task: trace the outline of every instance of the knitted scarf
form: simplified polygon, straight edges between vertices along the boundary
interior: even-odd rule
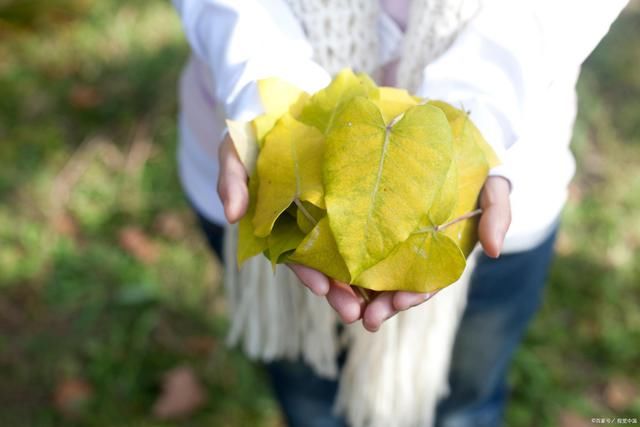
[[[236,269],[237,230],[232,225],[226,234],[225,262],[227,266],[225,280],[231,324],[228,340],[229,345],[240,345],[249,357],[264,361],[280,359],[303,360],[320,376],[339,379],[339,390],[334,410],[346,417],[351,427],[412,427],[433,425],[435,404],[449,391],[447,381],[450,357],[458,324],[466,303],[468,283],[475,255],[470,256],[468,267],[459,281],[441,291],[430,301],[401,313],[384,323],[377,333],[369,333],[358,323],[345,327],[339,332],[337,316],[325,300],[314,295],[301,285],[295,275],[286,266],[278,266],[274,274],[270,263],[262,257],[256,257],[246,262],[241,270]],[[316,60],[332,74],[347,66],[376,76],[382,64],[372,52],[377,52],[378,43],[376,30],[380,3],[375,0],[286,0],[295,16],[300,22],[314,50]],[[414,91],[418,87],[424,67],[448,47],[466,21],[477,9],[479,3],[462,0],[413,0],[397,76],[398,86]],[[344,366],[338,367],[337,356],[346,349],[347,357]]]

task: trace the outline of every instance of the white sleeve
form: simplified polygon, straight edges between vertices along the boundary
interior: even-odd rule
[[[182,20],[185,34],[195,54],[208,65],[212,73],[215,87],[215,101],[223,105],[226,117],[235,120],[250,120],[263,111],[258,95],[256,81],[268,77],[278,77],[308,92],[314,92],[327,85],[330,80],[328,73],[312,60],[312,50],[299,25],[286,4],[281,0],[173,0]]]
[[[471,117],[504,163],[493,170],[490,174],[510,177],[509,169],[518,166],[508,164],[508,150],[519,139],[528,115],[539,93],[557,77],[577,72],[581,64],[597,45],[627,2],[626,0],[486,0],[483,9],[471,20],[452,45],[442,56],[426,67],[419,95],[429,98],[442,99],[471,112]]]

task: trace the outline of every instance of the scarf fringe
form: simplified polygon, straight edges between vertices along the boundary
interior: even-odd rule
[[[376,333],[367,333],[360,324],[351,325],[347,329],[350,345],[347,360],[340,377],[340,385],[336,407],[337,412],[345,416],[350,425],[356,427],[403,427],[428,426],[433,425],[436,403],[448,393],[448,376],[451,354],[457,329],[465,306],[471,265],[458,282],[442,290],[430,301],[398,314],[384,323]]]
[[[314,295],[304,287],[287,267],[278,265],[274,273],[270,264],[265,258],[257,256],[247,261],[239,271],[236,267],[237,229],[232,225],[226,232],[225,259],[226,266],[225,280],[231,324],[227,342],[231,346],[239,345],[250,358],[269,362],[277,359],[304,360],[319,376],[335,379],[339,377],[337,358],[344,344],[348,347],[347,359],[340,373],[338,394],[335,404],[335,411],[344,416],[351,427],[408,427],[432,425],[437,401],[448,393],[447,380],[451,353],[458,325],[465,306],[469,279],[474,257],[469,258],[468,268],[458,282],[441,291],[431,301],[401,313],[384,323],[377,333],[368,333],[359,322],[344,328],[342,336],[338,336],[338,317],[326,301]]]
[[[236,269],[237,229],[234,225],[227,230],[225,240],[225,283],[231,323],[231,327],[227,339],[227,344],[231,346],[239,345],[250,358],[267,362],[279,359],[295,360],[300,357],[321,376],[336,379],[338,372],[336,356],[339,352],[337,330],[337,317],[332,308],[305,288],[290,269],[282,265],[276,266],[275,275],[270,263],[263,257],[258,256],[246,261],[241,270]]]

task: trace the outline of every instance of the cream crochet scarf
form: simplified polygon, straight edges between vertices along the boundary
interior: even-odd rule
[[[337,317],[325,300],[310,293],[286,267],[279,266],[274,274],[268,261],[259,256],[249,260],[240,271],[233,268],[236,264],[237,231],[232,227],[227,234],[225,259],[227,267],[225,280],[232,326],[227,340],[230,345],[240,344],[249,357],[265,361],[285,358],[305,361],[321,376],[340,379],[340,385],[335,410],[346,418],[352,427],[407,427],[432,425],[436,402],[448,392],[447,380],[450,356],[458,324],[465,305],[471,266],[458,282],[443,290],[429,302],[401,313],[384,323],[377,333],[369,333],[358,323],[348,326],[339,335]],[[301,23],[314,50],[316,60],[332,74],[347,66],[376,76],[382,64],[372,52],[378,52],[377,25],[380,11],[378,0],[286,0],[295,16]],[[424,67],[448,47],[466,21],[479,7],[477,1],[453,0],[413,0],[397,77],[398,85],[413,91],[419,84]],[[345,348],[349,349],[345,365],[339,370],[336,356]]]

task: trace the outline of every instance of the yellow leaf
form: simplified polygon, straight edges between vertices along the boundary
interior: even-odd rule
[[[501,164],[501,162],[493,149],[484,138],[480,132],[477,128],[471,121],[467,119],[469,131],[476,144],[482,151],[488,163],[489,168],[492,168]]]
[[[451,114],[455,109],[447,104],[441,103],[448,109],[453,135],[454,159],[451,163],[446,179],[439,191],[429,212],[418,228],[407,240],[396,246],[390,255],[358,277],[357,284],[366,288],[377,290],[401,290],[419,292],[430,292],[449,285],[457,280],[462,273],[466,264],[465,257],[471,252],[477,241],[477,217],[467,219],[450,225],[445,224],[472,211],[477,207],[477,199],[488,172],[488,165],[484,155],[471,134],[470,120],[465,113]],[[443,229],[436,228],[443,225],[447,226]]]
[[[269,250],[269,257],[275,272],[275,265],[283,260],[288,251],[292,251],[304,240],[305,234],[297,227],[296,219],[288,215],[282,215],[278,219],[274,228],[267,238],[267,242]]]
[[[239,262],[262,251],[273,263],[294,262],[314,268],[337,280],[377,290],[401,290],[427,292],[447,286],[458,279],[465,267],[466,258],[477,241],[477,217],[467,218],[477,205],[477,198],[490,168],[498,159],[465,112],[441,101],[423,102],[402,89],[378,87],[366,76],[343,70],[326,88],[310,96],[280,81],[268,80],[258,84],[266,114],[255,119],[250,127],[242,123],[230,122],[230,133],[249,171],[257,149],[259,153],[250,183],[250,203],[248,215],[240,222]]]
[[[310,233],[319,220],[326,216],[326,212],[323,210],[310,203],[305,201],[306,202],[302,202],[302,208],[304,209],[298,208],[296,211],[296,218],[299,229],[306,234]]]
[[[379,98],[372,101],[380,108],[386,125],[395,117],[403,113],[411,107],[417,105],[418,103],[406,90],[392,87],[379,87]]]
[[[290,107],[299,100],[301,96],[308,95],[303,91],[297,87],[279,78],[268,78],[257,81],[259,95],[265,112],[276,115],[278,117],[289,111]]]
[[[461,275],[466,265],[465,257],[455,242],[442,232],[435,231],[432,226],[425,230],[414,233],[404,242],[394,248],[390,255],[360,275],[356,283],[360,286],[378,291],[397,290],[416,292],[431,292],[444,287],[456,281]]]
[[[267,247],[267,242],[266,238],[255,236],[252,220],[255,212],[257,188],[258,188],[258,179],[255,174],[249,178],[249,205],[247,211],[244,216],[240,221],[238,227],[238,237],[237,260],[239,267],[248,259],[264,251]]]
[[[349,69],[344,69],[336,75],[336,76],[328,86],[314,94],[309,100],[307,105],[303,108],[299,119],[304,123],[315,127],[320,130],[325,135],[330,128],[336,115],[344,104],[357,96],[373,97],[377,99],[378,93],[378,88],[370,78],[364,74],[355,74]]]
[[[340,252],[353,278],[388,255],[397,244],[407,239],[427,212],[444,180],[452,158],[452,136],[450,127],[445,116],[440,109],[429,105],[414,106],[387,127],[376,104],[359,96],[348,103],[336,117],[335,123],[327,137],[324,165],[325,201],[331,229],[334,235]]]
[[[254,129],[251,123],[249,122],[226,120],[228,131],[237,153],[247,172],[248,176],[252,175],[255,169],[255,165],[258,154],[258,146]]]
[[[310,126],[304,125],[285,113],[267,137],[257,162],[257,172],[259,183],[257,195],[256,211],[253,220],[255,234],[260,237],[265,237],[270,233],[277,218],[293,203],[297,204],[306,201],[324,208],[322,177],[322,165],[324,145],[322,136],[318,130]]]
[[[454,212],[457,205],[459,188],[458,187],[458,168],[455,156],[450,163],[450,166],[447,172],[446,177],[435,198],[428,215],[429,220],[435,224],[442,224],[449,220]],[[454,143],[454,154],[455,152],[455,141]]]
[[[288,261],[305,265],[318,270],[330,277],[341,282],[346,283],[350,283],[350,276],[347,268],[338,251],[335,240],[331,231],[327,217],[323,217],[318,223],[299,245],[293,254],[288,257]]]
[[[252,123],[256,137],[257,143],[260,149],[261,149],[264,143],[264,139],[267,134],[272,130],[279,117],[274,114],[264,114],[255,118]]]
[[[253,128],[256,140],[259,146],[261,146],[266,135],[274,126],[278,119],[286,112],[291,112],[294,117],[298,115],[302,107],[309,97],[307,93],[292,85],[287,82],[277,78],[268,78],[257,81],[258,91],[265,113],[253,120]]]
[[[442,109],[447,116],[450,123],[458,121],[463,122],[470,137],[480,149],[487,160],[489,168],[493,168],[501,163],[492,147],[489,145],[480,132],[470,119],[468,113],[460,109],[454,107],[443,101],[429,101],[430,104]]]
[[[482,138],[470,119],[467,113],[441,101],[430,101],[429,104],[437,106],[445,112],[452,128],[455,159],[458,171],[457,182],[457,203],[455,209],[447,220],[459,217],[477,208],[477,199],[488,174],[490,165],[488,164],[486,154],[478,143],[478,138]],[[447,228],[444,232],[458,244],[467,257],[477,242],[477,236],[478,216],[460,222]],[[435,221],[441,224],[445,221]],[[486,148],[492,150],[487,144]]]

